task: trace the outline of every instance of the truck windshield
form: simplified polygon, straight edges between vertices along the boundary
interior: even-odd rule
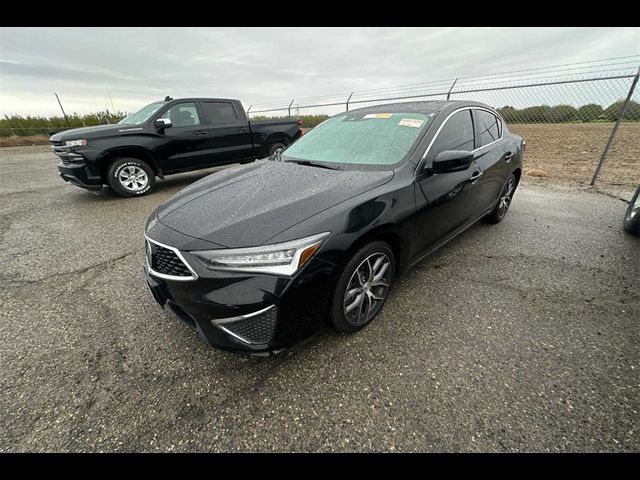
[[[285,150],[282,154],[282,161],[298,161],[317,162],[342,169],[369,170],[389,169],[404,159],[434,116],[434,114],[404,113],[371,113],[355,112],[330,118],[311,130]]]
[[[144,107],[138,111],[134,113],[129,115],[120,121],[118,124],[125,125],[131,125],[140,124],[145,122],[151,118],[166,102],[154,102]]]

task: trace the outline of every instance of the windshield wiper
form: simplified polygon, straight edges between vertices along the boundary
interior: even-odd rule
[[[314,162],[307,160],[286,160],[286,162],[290,162],[302,165],[315,167],[328,169],[335,170],[342,170],[342,168],[336,165],[330,165],[319,163]]]

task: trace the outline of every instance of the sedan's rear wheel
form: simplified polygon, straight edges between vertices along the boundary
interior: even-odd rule
[[[514,194],[517,187],[517,182],[515,175],[511,174],[507,180],[502,190],[497,204],[493,210],[486,217],[486,219],[489,223],[496,224],[503,220],[509,209]]]
[[[639,185],[632,199],[629,204],[624,220],[623,224],[624,230],[630,233],[635,235],[640,236],[640,187]]]
[[[332,323],[338,331],[349,333],[357,331],[369,323],[380,311],[387,297],[394,279],[395,267],[395,259],[392,251],[386,242],[377,241],[369,244],[360,249],[347,264],[340,277],[333,295],[330,316]]]

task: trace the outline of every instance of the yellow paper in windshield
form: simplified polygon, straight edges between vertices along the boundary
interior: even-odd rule
[[[391,118],[392,114],[390,113],[377,113],[375,114],[367,114],[362,118],[366,119],[370,118],[385,119]]]

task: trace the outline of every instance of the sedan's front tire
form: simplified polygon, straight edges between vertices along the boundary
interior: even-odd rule
[[[395,258],[393,252],[387,243],[380,241],[376,241],[366,245],[357,251],[345,267],[337,283],[332,299],[330,310],[330,319],[334,327],[341,332],[350,333],[360,330],[369,323],[378,314],[387,298],[395,276]]]

